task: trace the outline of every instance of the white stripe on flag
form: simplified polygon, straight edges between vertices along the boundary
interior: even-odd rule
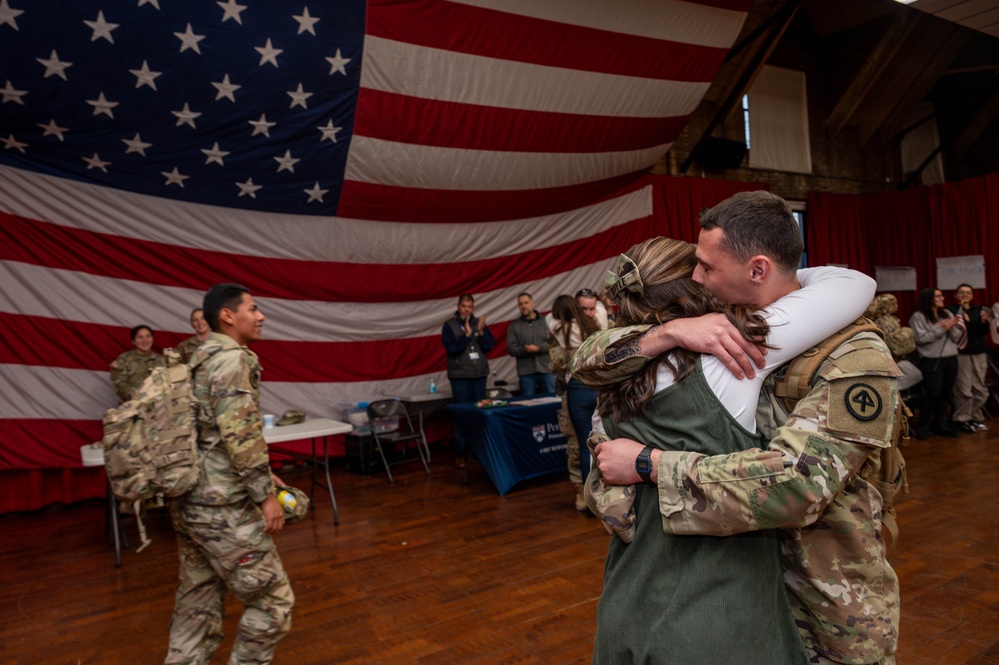
[[[370,36],[365,41],[361,87],[421,98],[501,108],[600,116],[639,117],[663,117],[686,116],[696,108],[710,84],[706,82],[667,81],[530,64],[431,48]]]
[[[377,222],[341,218],[301,216],[222,208],[151,197],[0,166],[0,210],[29,219],[45,221],[71,228],[198,249],[262,257],[367,264],[420,264],[453,262],[456,224]],[[652,214],[651,187],[646,187],[613,199],[568,212],[509,221],[475,222],[476,240],[462,248],[461,259],[466,262],[528,252],[588,236]]]
[[[464,191],[499,190],[531,190],[579,184],[602,180],[646,169],[663,156],[671,144],[660,145],[640,150],[602,153],[540,153],[485,151],[424,146],[354,136],[345,174],[345,180],[403,187]]]
[[[632,0],[626,3],[601,0],[497,0],[450,0],[457,3],[606,31],[709,47],[728,48],[740,33],[746,13],[706,6],[680,0]]]
[[[191,308],[202,302],[204,291],[143,283],[9,261],[0,261],[0,282],[5,285],[0,294],[0,312],[132,328],[139,321],[157,330],[190,333],[186,317]],[[456,299],[451,297],[408,302],[378,303],[328,302],[254,297],[267,319],[264,325],[264,340],[284,341],[349,342],[413,338],[439,334],[444,321],[455,309]],[[476,313],[491,322],[508,321],[517,316],[515,306],[517,295],[525,290],[534,293],[539,309],[547,309],[558,294],[586,286],[597,288],[602,284],[605,271],[615,265],[616,257],[611,258],[534,282],[521,283],[476,295]]]

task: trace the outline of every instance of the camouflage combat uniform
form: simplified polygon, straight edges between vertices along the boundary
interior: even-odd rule
[[[199,422],[199,445],[203,450],[216,441],[220,442],[208,453],[196,488],[170,506],[178,538],[180,580],[171,627],[167,664],[207,664],[222,640],[222,623],[226,592],[231,590],[245,606],[229,664],[270,663],[278,641],[290,630],[294,594],[270,535],[264,533],[265,521],[258,506],[273,490],[258,404],[260,365],[255,354],[226,336],[214,332],[195,354],[194,392],[202,412]]]
[[[137,349],[133,349],[118,356],[110,367],[111,378],[120,401],[123,403],[131,399],[146,377],[151,373],[154,368],[164,366],[165,362],[162,356],[152,351],[145,355],[141,355]]]
[[[812,663],[894,664],[899,622],[899,580],[887,560],[881,529],[881,496],[860,474],[865,467],[875,474],[880,463],[879,449],[889,445],[898,394],[897,379],[900,373],[883,341],[872,333],[861,333],[839,346],[821,366],[815,386],[789,416],[772,395],[775,374],[767,378],[757,414],[757,427],[770,441],[769,447],[710,457],[698,453],[663,451],[658,466],[659,509],[663,528],[667,533],[723,536],[780,527],[782,568],[793,615]],[[617,329],[591,337],[571,361],[575,377],[593,386],[607,385],[633,375],[650,358],[633,355],[612,366],[604,362],[604,353],[613,343],[622,342],[648,329],[644,327]]]
[[[203,342],[196,337],[198,336],[193,336],[184,340],[174,348],[183,363],[188,363],[190,360],[194,352],[200,345]]]
[[[547,337],[550,370],[555,379],[556,394],[561,397],[561,406],[558,412],[558,424],[561,432],[566,436],[567,444],[567,462],[570,481],[579,486],[583,481],[580,466],[580,443],[575,433],[568,411],[566,389],[566,373],[568,368],[565,350],[558,343],[549,330]]]

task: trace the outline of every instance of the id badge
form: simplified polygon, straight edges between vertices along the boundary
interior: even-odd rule
[[[469,353],[469,359],[474,361],[479,359],[479,353],[476,351],[472,351],[470,352]]]

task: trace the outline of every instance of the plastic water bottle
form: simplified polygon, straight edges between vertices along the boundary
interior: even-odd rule
[[[429,393],[436,393],[437,389],[436,385],[435,380],[432,376],[429,382]]]

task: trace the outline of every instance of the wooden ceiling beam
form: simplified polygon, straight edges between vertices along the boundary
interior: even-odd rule
[[[978,140],[981,136],[999,116],[999,90],[996,90],[965,128],[954,140],[953,145],[957,158],[963,157]]]
[[[966,45],[970,37],[970,32],[955,25],[949,25],[936,35],[914,34],[906,53],[903,67],[886,74],[879,82],[876,95],[872,95],[871,104],[866,107],[860,127],[860,141],[865,144],[880,131],[890,136],[896,134],[907,122],[910,109],[924,99],[942,75]],[[936,49],[927,45],[936,43]]]
[[[920,12],[904,9],[898,12],[897,17],[888,28],[873,51],[834,106],[827,119],[827,125],[835,134],[850,122],[878,79],[906,41],[920,20]]]

